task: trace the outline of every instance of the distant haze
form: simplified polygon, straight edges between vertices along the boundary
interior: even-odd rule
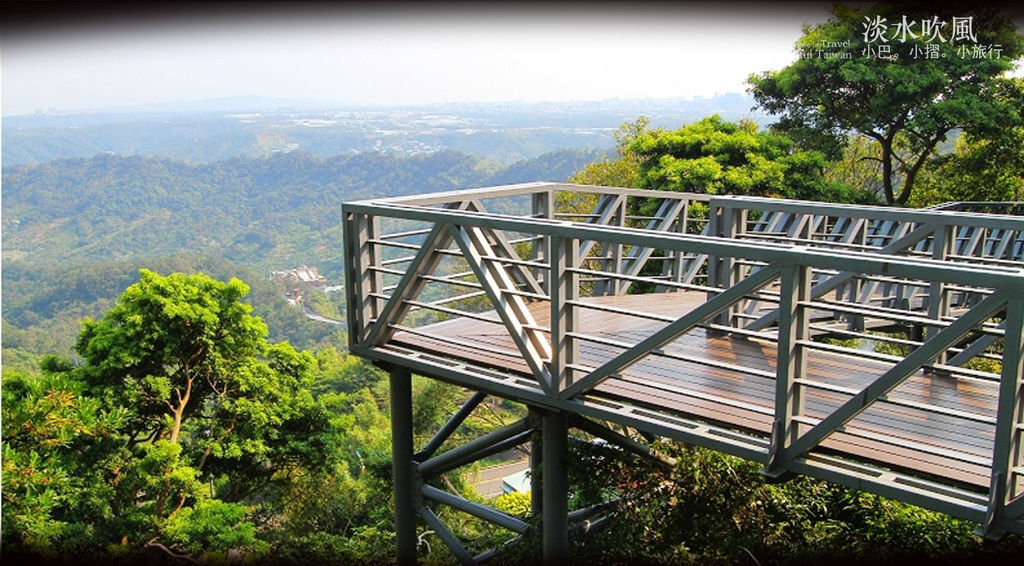
[[[529,4],[486,9],[460,5],[420,8],[410,5],[375,8],[231,4],[208,10],[191,5],[134,12],[128,3],[118,3],[127,13],[61,14],[51,18],[41,12],[5,25],[0,36],[3,116],[52,111],[63,112],[248,95],[348,105],[401,105],[465,101],[527,101],[600,100],[612,98],[681,98],[744,91],[748,74],[785,66],[795,59],[793,44],[800,37],[802,25],[826,20],[830,2],[785,4],[683,4],[679,6],[635,4],[622,8],[581,4],[545,9]]]

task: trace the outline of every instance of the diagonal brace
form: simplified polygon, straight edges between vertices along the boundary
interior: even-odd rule
[[[724,311],[740,300],[747,294],[765,285],[780,275],[780,266],[768,265],[732,287],[725,290],[718,295],[604,364],[586,376],[563,390],[560,394],[560,398],[567,399],[589,391],[614,374],[682,335],[704,321]]]
[[[999,340],[1000,336],[993,334],[987,334],[977,338],[977,339],[959,353],[947,361],[947,365],[954,366],[961,366],[965,363],[979,354],[983,353],[989,346]],[[1006,321],[1004,320],[997,325],[998,329],[1006,329]]]
[[[545,294],[542,286],[534,275],[525,267],[521,265],[513,265],[511,274],[519,285],[526,287],[527,291],[540,295]],[[502,256],[511,259],[520,259],[508,238],[501,230],[480,227],[485,235],[490,237],[498,249],[502,252]],[[467,207],[468,211],[486,213],[487,211],[479,200],[468,201]]]
[[[472,515],[520,534],[525,533],[529,528],[529,524],[521,520],[496,510],[449,493],[429,485],[424,485],[422,489],[423,494],[426,498],[443,503]]]
[[[418,297],[427,283],[423,277],[433,273],[444,257],[435,250],[447,248],[452,242],[451,236],[443,224],[435,224],[427,236],[392,293],[391,297],[382,309],[376,320],[367,332],[367,344],[378,345],[388,341],[395,331],[390,325],[403,319],[412,307],[405,301]],[[453,210],[465,210],[471,205],[468,201],[446,204],[446,208]]]
[[[427,283],[423,276],[432,274],[442,259],[442,254],[436,253],[436,249],[447,247],[452,241],[450,235],[442,224],[436,224],[430,232],[381,311],[379,316],[368,331],[367,344],[378,345],[387,341],[395,331],[390,325],[403,319],[410,309],[407,299],[415,299]]]
[[[570,422],[572,426],[631,452],[637,455],[648,459],[666,471],[671,471],[674,462],[663,459],[649,447],[613,430],[580,415],[574,415]]]
[[[550,373],[544,363],[550,359],[552,349],[549,340],[533,327],[537,326],[535,320],[521,297],[504,292],[515,287],[510,276],[503,266],[496,262],[489,262],[483,258],[484,252],[491,252],[490,247],[481,231],[474,227],[460,227],[450,226],[451,233],[462,251],[465,259],[477,277],[532,372],[546,392],[551,393],[552,381]]]
[[[517,437],[533,429],[525,418],[494,431],[458,447],[434,457],[420,464],[418,469],[422,476],[428,476],[446,471],[475,460],[474,455],[492,446]]]
[[[665,199],[656,215],[658,218],[652,219],[645,229],[655,231],[667,231],[683,207],[685,201],[674,199]],[[624,260],[631,262],[624,275],[633,276],[638,275],[653,252],[653,248],[636,246]],[[617,295],[623,286],[628,287],[628,282],[620,280],[616,283]]]
[[[910,246],[926,238],[935,231],[935,226],[923,226],[915,230],[880,249],[874,253],[890,254]],[[857,272],[843,271],[813,286],[811,290],[811,298],[816,299],[832,291],[856,276]],[[747,325],[744,329],[756,331],[764,329],[779,319],[779,310],[776,308]]]
[[[594,211],[599,211],[599,215],[596,219],[592,218],[588,219],[586,223],[601,225],[610,225],[612,220],[619,211],[623,197],[620,195],[612,195],[602,195]],[[579,253],[581,259],[587,257],[597,242],[592,239],[581,242]]]
[[[1005,292],[998,292],[988,297],[949,326],[943,329],[866,387],[821,421],[791,445],[790,458],[799,457],[819,444],[822,440],[865,410],[881,397],[892,390],[939,354],[961,339],[977,326],[1002,309],[1007,301]]]
[[[430,508],[423,505],[419,511],[420,514],[428,525],[433,529],[460,562],[464,565],[471,566],[475,566],[477,563],[469,553],[462,545],[450,530]]]
[[[470,399],[466,401],[429,441],[425,447],[414,455],[414,459],[421,462],[433,456],[436,451],[454,432],[465,420],[480,403],[486,398],[487,394],[483,392],[476,392]]]

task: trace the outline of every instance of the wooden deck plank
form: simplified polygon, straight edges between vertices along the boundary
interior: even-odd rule
[[[644,358],[596,388],[592,395],[750,432],[767,435],[771,428],[775,389],[774,378],[713,364],[729,364],[775,375],[775,344],[769,341],[707,333],[704,329],[694,329],[664,347],[666,353],[696,359],[690,362],[655,354]],[[989,467],[970,460],[988,461],[995,428],[987,423],[879,401],[848,423],[849,430],[866,432],[867,438],[839,431],[827,437],[820,448],[890,467],[986,488],[989,483]],[[516,350],[504,326],[461,317],[422,328],[430,337],[399,331],[392,341],[414,349],[527,376],[531,375],[522,357],[495,352]],[[996,383],[917,374],[906,381],[889,394],[895,399],[983,416],[995,415]],[[806,379],[859,391],[893,364],[817,350],[808,351]],[[665,322],[589,308],[578,308],[581,334],[633,345],[665,326]],[[642,311],[677,318],[706,301],[705,293],[679,292],[675,293],[591,298],[583,301],[602,306]],[[807,388],[805,415],[820,418],[849,398],[843,393]],[[581,341],[579,363],[595,368],[623,351],[615,345]],[[531,303],[530,312],[539,326],[549,325],[548,303]],[[961,454],[964,460],[932,452],[940,449]]]

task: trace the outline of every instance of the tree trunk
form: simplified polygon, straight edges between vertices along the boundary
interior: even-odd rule
[[[904,184],[896,203],[902,206],[908,202],[917,175],[924,164],[935,148],[940,138],[946,134],[942,134],[931,139],[928,144],[922,151],[911,168],[906,172]]]
[[[883,138],[879,136],[878,140],[882,147],[882,154],[881,158],[882,164],[882,177],[885,201],[887,205],[891,205],[895,203],[895,199],[893,187],[893,167],[892,162],[893,158],[892,141],[892,137],[888,136]]]
[[[175,392],[178,396],[178,405],[172,410],[174,417],[174,423],[170,435],[169,441],[174,444],[178,444],[178,439],[183,418],[183,414],[190,398],[193,381],[193,377],[187,377],[186,388],[184,395],[179,392]]]

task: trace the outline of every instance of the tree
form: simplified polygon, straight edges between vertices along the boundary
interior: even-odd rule
[[[126,554],[153,547],[172,557],[192,559],[206,553],[246,548],[254,552],[266,548],[250,515],[250,500],[269,502],[276,498],[275,482],[286,485],[291,477],[332,470],[340,463],[341,429],[325,403],[311,394],[316,376],[316,358],[285,343],[267,344],[265,326],[242,300],[249,288],[237,279],[224,283],[203,275],[161,275],[142,269],[139,282],[128,287],[102,319],[85,321],[76,348],[83,361],[77,367],[56,358],[44,358],[43,377],[5,376],[3,384],[5,543],[34,554],[51,552],[108,558],[112,547]]]
[[[628,150],[639,157],[639,174],[644,188],[685,192],[763,196],[816,200],[861,200],[844,186],[826,184],[822,174],[826,161],[822,152],[797,150],[792,141],[782,135],[758,130],[757,125],[750,121],[728,122],[714,115],[674,131],[659,130],[643,132],[630,143]]]
[[[569,183],[592,185],[637,188],[642,187],[642,180],[638,174],[640,162],[639,156],[631,149],[631,144],[641,135],[649,130],[650,120],[644,116],[640,116],[633,122],[622,123],[613,135],[616,141],[616,148],[617,158],[613,160],[607,159],[589,164],[569,178]]]
[[[777,127],[805,146],[822,149],[835,159],[851,131],[871,137],[879,148],[874,157],[882,167],[882,192],[886,203],[904,205],[910,200],[916,179],[940,143],[955,129],[982,135],[1022,121],[1021,108],[1003,103],[996,95],[1002,76],[1024,52],[1024,37],[1017,33],[1013,22],[993,9],[956,7],[955,14],[944,12],[929,4],[925,9],[880,5],[864,11],[837,5],[828,23],[806,28],[796,44],[799,59],[784,69],[749,76],[750,91],[760,106],[780,117]]]
[[[90,534],[80,520],[82,509],[93,506],[89,493],[93,478],[88,470],[115,450],[109,440],[124,424],[128,411],[104,409],[100,400],[82,395],[83,385],[68,374],[71,364],[48,356],[42,363],[42,376],[34,377],[14,372],[4,374],[2,385],[2,404],[3,542],[6,558],[20,550],[29,550],[35,555],[51,555],[65,549],[79,547]]]
[[[127,288],[117,304],[100,321],[86,320],[75,350],[86,361],[84,370],[90,383],[117,399],[118,404],[136,406],[139,413],[132,439],[165,439],[177,445],[185,414],[202,410],[208,397],[222,397],[241,386],[238,376],[253,373],[255,357],[265,345],[266,326],[258,319],[250,315],[251,307],[240,301],[249,288],[236,278],[225,284],[202,275],[190,276],[179,274],[163,277],[149,270],[141,270],[140,282]]]
[[[916,206],[926,206],[953,201],[1024,201],[1024,124],[1002,128],[998,131],[984,135],[964,133],[957,138],[953,153],[937,157],[935,166],[930,169],[922,180],[921,188],[909,202]],[[1002,81],[998,95],[1006,104],[1024,108],[1024,78]]]

